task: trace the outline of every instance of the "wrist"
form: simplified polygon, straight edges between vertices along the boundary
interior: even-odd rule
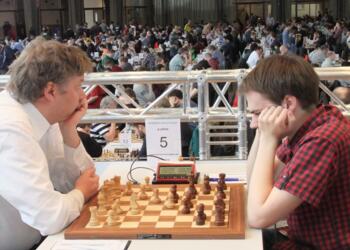
[[[266,144],[273,145],[277,146],[280,140],[275,136],[271,134],[265,133],[260,133],[259,137],[259,141],[260,143],[264,143],[266,146]]]

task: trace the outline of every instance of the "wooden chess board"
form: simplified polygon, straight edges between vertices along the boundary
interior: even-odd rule
[[[152,188],[159,188],[159,196],[163,202],[158,205],[149,204],[149,200],[136,200],[140,206],[140,213],[136,215],[130,214],[130,197],[123,194],[119,197],[121,210],[125,211],[119,215],[119,223],[115,226],[108,226],[106,222],[107,216],[98,216],[99,226],[87,226],[90,218],[89,206],[97,206],[97,195],[85,205],[81,214],[68,228],[65,232],[65,239],[144,239],[148,238],[155,239],[240,239],[245,238],[244,189],[243,184],[227,184],[225,203],[225,226],[217,226],[214,224],[215,218],[215,210],[214,201],[216,190],[215,185],[211,183],[212,189],[211,194],[205,195],[201,193],[202,185],[196,185],[198,192],[196,199],[192,200],[194,206],[191,210],[191,214],[181,214],[182,205],[181,201],[188,185],[177,185],[177,192],[180,197],[178,204],[172,209],[168,209],[164,207],[164,201],[169,192],[170,185],[152,185]],[[204,204],[207,217],[205,224],[201,226],[196,225],[195,220],[197,213],[196,208],[200,202]],[[138,192],[141,188],[138,186],[132,186],[133,192]],[[151,197],[152,191],[146,193]]]

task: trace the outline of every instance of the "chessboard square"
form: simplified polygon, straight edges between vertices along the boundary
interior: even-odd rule
[[[160,216],[142,216],[140,220],[140,222],[157,222],[159,217]]]
[[[194,228],[209,228],[211,224],[209,223],[211,222],[206,220],[204,225],[197,225],[195,221],[193,221],[191,227]]]
[[[199,205],[201,203],[205,205],[205,207],[206,209],[206,206],[213,205],[213,200],[202,200],[198,201]]]
[[[118,204],[129,204],[130,202],[130,196],[122,196],[119,200],[120,203]]]
[[[193,216],[191,215],[178,215],[177,217],[176,215],[175,222],[192,222],[193,220]]]
[[[138,200],[137,203],[141,206],[146,207],[149,202],[148,200]]]
[[[127,212],[129,210],[129,206],[120,206],[121,209],[125,212]]]
[[[173,220],[173,222],[165,221],[160,221],[156,223],[155,227],[158,228],[173,228],[175,223]]]
[[[190,228],[192,225],[192,220],[188,222],[180,222],[176,221],[174,225],[175,228]]]
[[[159,216],[160,215],[160,211],[149,211],[145,210],[143,213],[143,216]]]
[[[211,210],[205,210],[205,214],[208,216],[209,216],[213,215],[213,211]]]
[[[162,216],[176,216],[178,214],[178,210],[162,210],[160,214]]]
[[[176,216],[160,216],[158,219],[158,221],[164,221],[162,222],[167,221],[175,221]]]
[[[139,222],[131,222],[125,221],[127,222],[123,222],[120,226],[120,228],[138,228],[139,224]]]
[[[124,217],[124,221],[132,222],[135,221],[141,221],[139,220],[143,217],[140,215],[135,216],[133,215],[127,215]]]
[[[157,222],[155,221],[153,222],[140,222],[138,228],[153,228],[155,227]]]
[[[214,198],[213,196],[209,195],[199,195],[198,198],[198,200],[202,201],[200,202],[207,201],[211,201],[212,202]]]
[[[161,204],[159,205],[148,205],[145,209],[145,211],[161,211],[163,207],[163,205]]]

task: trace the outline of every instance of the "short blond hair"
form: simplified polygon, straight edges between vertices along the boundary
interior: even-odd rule
[[[46,41],[43,37],[39,37],[31,41],[16,60],[9,66],[10,80],[7,88],[14,97],[21,103],[33,102],[42,96],[45,87],[50,80],[56,84],[62,84],[70,77],[83,75],[86,72],[90,72],[92,69],[92,63],[84,51],[77,47],[66,45],[53,40]]]

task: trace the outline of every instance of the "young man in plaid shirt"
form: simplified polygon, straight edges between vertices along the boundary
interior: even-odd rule
[[[251,127],[258,129],[248,160],[248,167],[251,167],[247,209],[249,223],[252,227],[261,228],[266,228],[287,217],[288,227],[288,237],[282,237],[278,232],[274,233],[274,237],[265,237],[269,235],[268,231],[264,231],[264,249],[338,249],[350,249],[350,123],[335,107],[328,105],[319,105],[318,94],[319,79],[311,66],[300,58],[289,56],[273,56],[262,61],[247,76],[238,90],[247,97],[248,109],[252,114]]]

